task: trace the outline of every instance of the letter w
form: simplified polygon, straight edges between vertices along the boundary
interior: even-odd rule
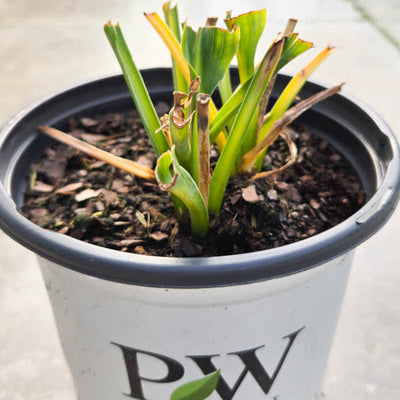
[[[262,346],[242,351],[229,353],[229,355],[235,355],[239,357],[245,366],[236,382],[232,388],[228,385],[225,379],[221,375],[216,389],[218,393],[223,400],[231,400],[237,391],[248,372],[252,375],[265,394],[268,394],[277,376],[280,371],[293,344],[297,336],[304,328],[304,327],[282,338],[284,339],[289,339],[286,347],[272,375],[268,374],[258,358],[256,354],[257,350],[266,346]],[[187,356],[195,362],[205,375],[209,374],[217,370],[217,369],[212,361],[212,358],[219,355],[215,354],[214,355],[194,356]]]

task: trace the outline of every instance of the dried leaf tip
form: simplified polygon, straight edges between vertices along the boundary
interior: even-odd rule
[[[199,76],[193,80],[192,81],[190,84],[189,91],[189,96],[190,96],[197,92],[199,89],[201,81],[201,77]]]
[[[206,27],[211,27],[216,26],[218,19],[218,17],[208,17],[206,21]]]
[[[196,98],[197,119],[198,137],[198,158],[199,162],[198,167],[198,184],[200,192],[206,204],[208,204],[210,175],[210,151],[209,128],[209,111],[210,95],[203,93],[199,93]]]
[[[298,21],[297,20],[297,19],[290,18],[288,21],[288,22],[282,36],[285,37],[286,37],[293,33],[296,25]]]
[[[199,93],[196,98],[196,101],[201,105],[207,105],[210,101],[210,96],[207,94],[203,93]]]

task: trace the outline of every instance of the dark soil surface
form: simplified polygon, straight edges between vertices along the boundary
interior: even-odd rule
[[[32,166],[30,185],[26,192],[22,213],[39,226],[97,245],[134,253],[165,256],[211,256],[244,253],[285,245],[315,235],[339,223],[354,213],[363,205],[365,197],[357,176],[346,161],[326,142],[314,136],[303,127],[295,126],[295,138],[299,153],[297,162],[278,176],[251,182],[247,179],[232,179],[227,191],[222,211],[218,218],[211,218],[210,231],[205,239],[191,238],[188,221],[178,224],[174,216],[174,210],[168,193],[161,191],[155,183],[142,180],[80,153],[63,145],[55,145],[47,150],[40,163]],[[155,165],[155,158],[136,114],[108,114],[93,118],[70,119],[70,133],[117,155],[137,161],[151,167]],[[265,160],[265,169],[271,169],[283,166],[289,154],[284,140],[278,140],[270,149]],[[167,104],[159,104],[158,111],[162,114],[168,110]],[[217,151],[212,149],[211,159],[215,166]]]

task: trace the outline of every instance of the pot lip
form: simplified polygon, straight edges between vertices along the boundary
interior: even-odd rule
[[[346,93],[340,93],[338,97],[350,101],[369,117],[382,133],[388,137],[393,155],[382,183],[367,203],[353,215],[337,225],[312,237],[290,244],[276,248],[241,254],[209,257],[181,258],[142,255],[114,250],[83,242],[76,239],[40,228],[20,214],[8,191],[0,181],[0,225],[4,232],[29,249],[41,256],[63,266],[88,275],[112,281],[143,286],[185,288],[199,288],[236,285],[278,278],[300,272],[317,266],[347,252],[375,233],[391,215],[398,201],[400,186],[400,164],[399,149],[394,135],[388,126],[376,112],[355,97]],[[16,125],[40,105],[66,92],[83,86],[117,78],[121,74],[114,74],[109,76],[87,81],[56,93],[32,104],[14,116],[0,131],[0,146]],[[151,68],[143,71],[148,74],[170,68]],[[309,84],[324,86],[310,80]]]

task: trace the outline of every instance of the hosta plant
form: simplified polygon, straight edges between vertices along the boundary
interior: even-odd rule
[[[255,60],[255,54],[265,27],[267,15],[266,9],[254,11],[234,17],[229,12],[223,21],[225,28],[217,27],[217,18],[208,18],[205,25],[196,31],[186,23],[179,23],[177,7],[171,7],[168,2],[163,6],[164,20],[156,13],[144,14],[170,50],[174,85],[173,104],[169,114],[158,117],[140,73],[133,60],[119,24],[106,23],[104,31],[117,58],[143,124],[158,160],[154,170],[132,161],[115,156],[49,127],[38,127],[41,131],[58,140],[144,179],[157,181],[162,190],[170,192],[178,219],[182,220],[184,215],[189,215],[193,234],[201,237],[207,235],[210,217],[219,214],[229,179],[236,174],[246,180],[261,179],[280,172],[296,160],[296,147],[286,129],[298,116],[315,104],[338,92],[341,85],[320,92],[306,99],[298,100],[298,94],[310,75],[332,51],[333,47],[327,47],[292,78],[280,95],[270,107],[270,97],[277,74],[286,64],[312,47],[312,43],[303,40],[294,32],[296,21],[291,19],[266,50],[260,62]],[[290,159],[277,170],[263,171],[263,159],[269,147],[280,136],[286,141],[290,151]],[[240,84],[233,90],[230,79],[229,66],[236,55]],[[210,146],[215,146],[220,154],[214,169],[210,171]],[[216,105],[212,96],[218,90],[222,104]]]

